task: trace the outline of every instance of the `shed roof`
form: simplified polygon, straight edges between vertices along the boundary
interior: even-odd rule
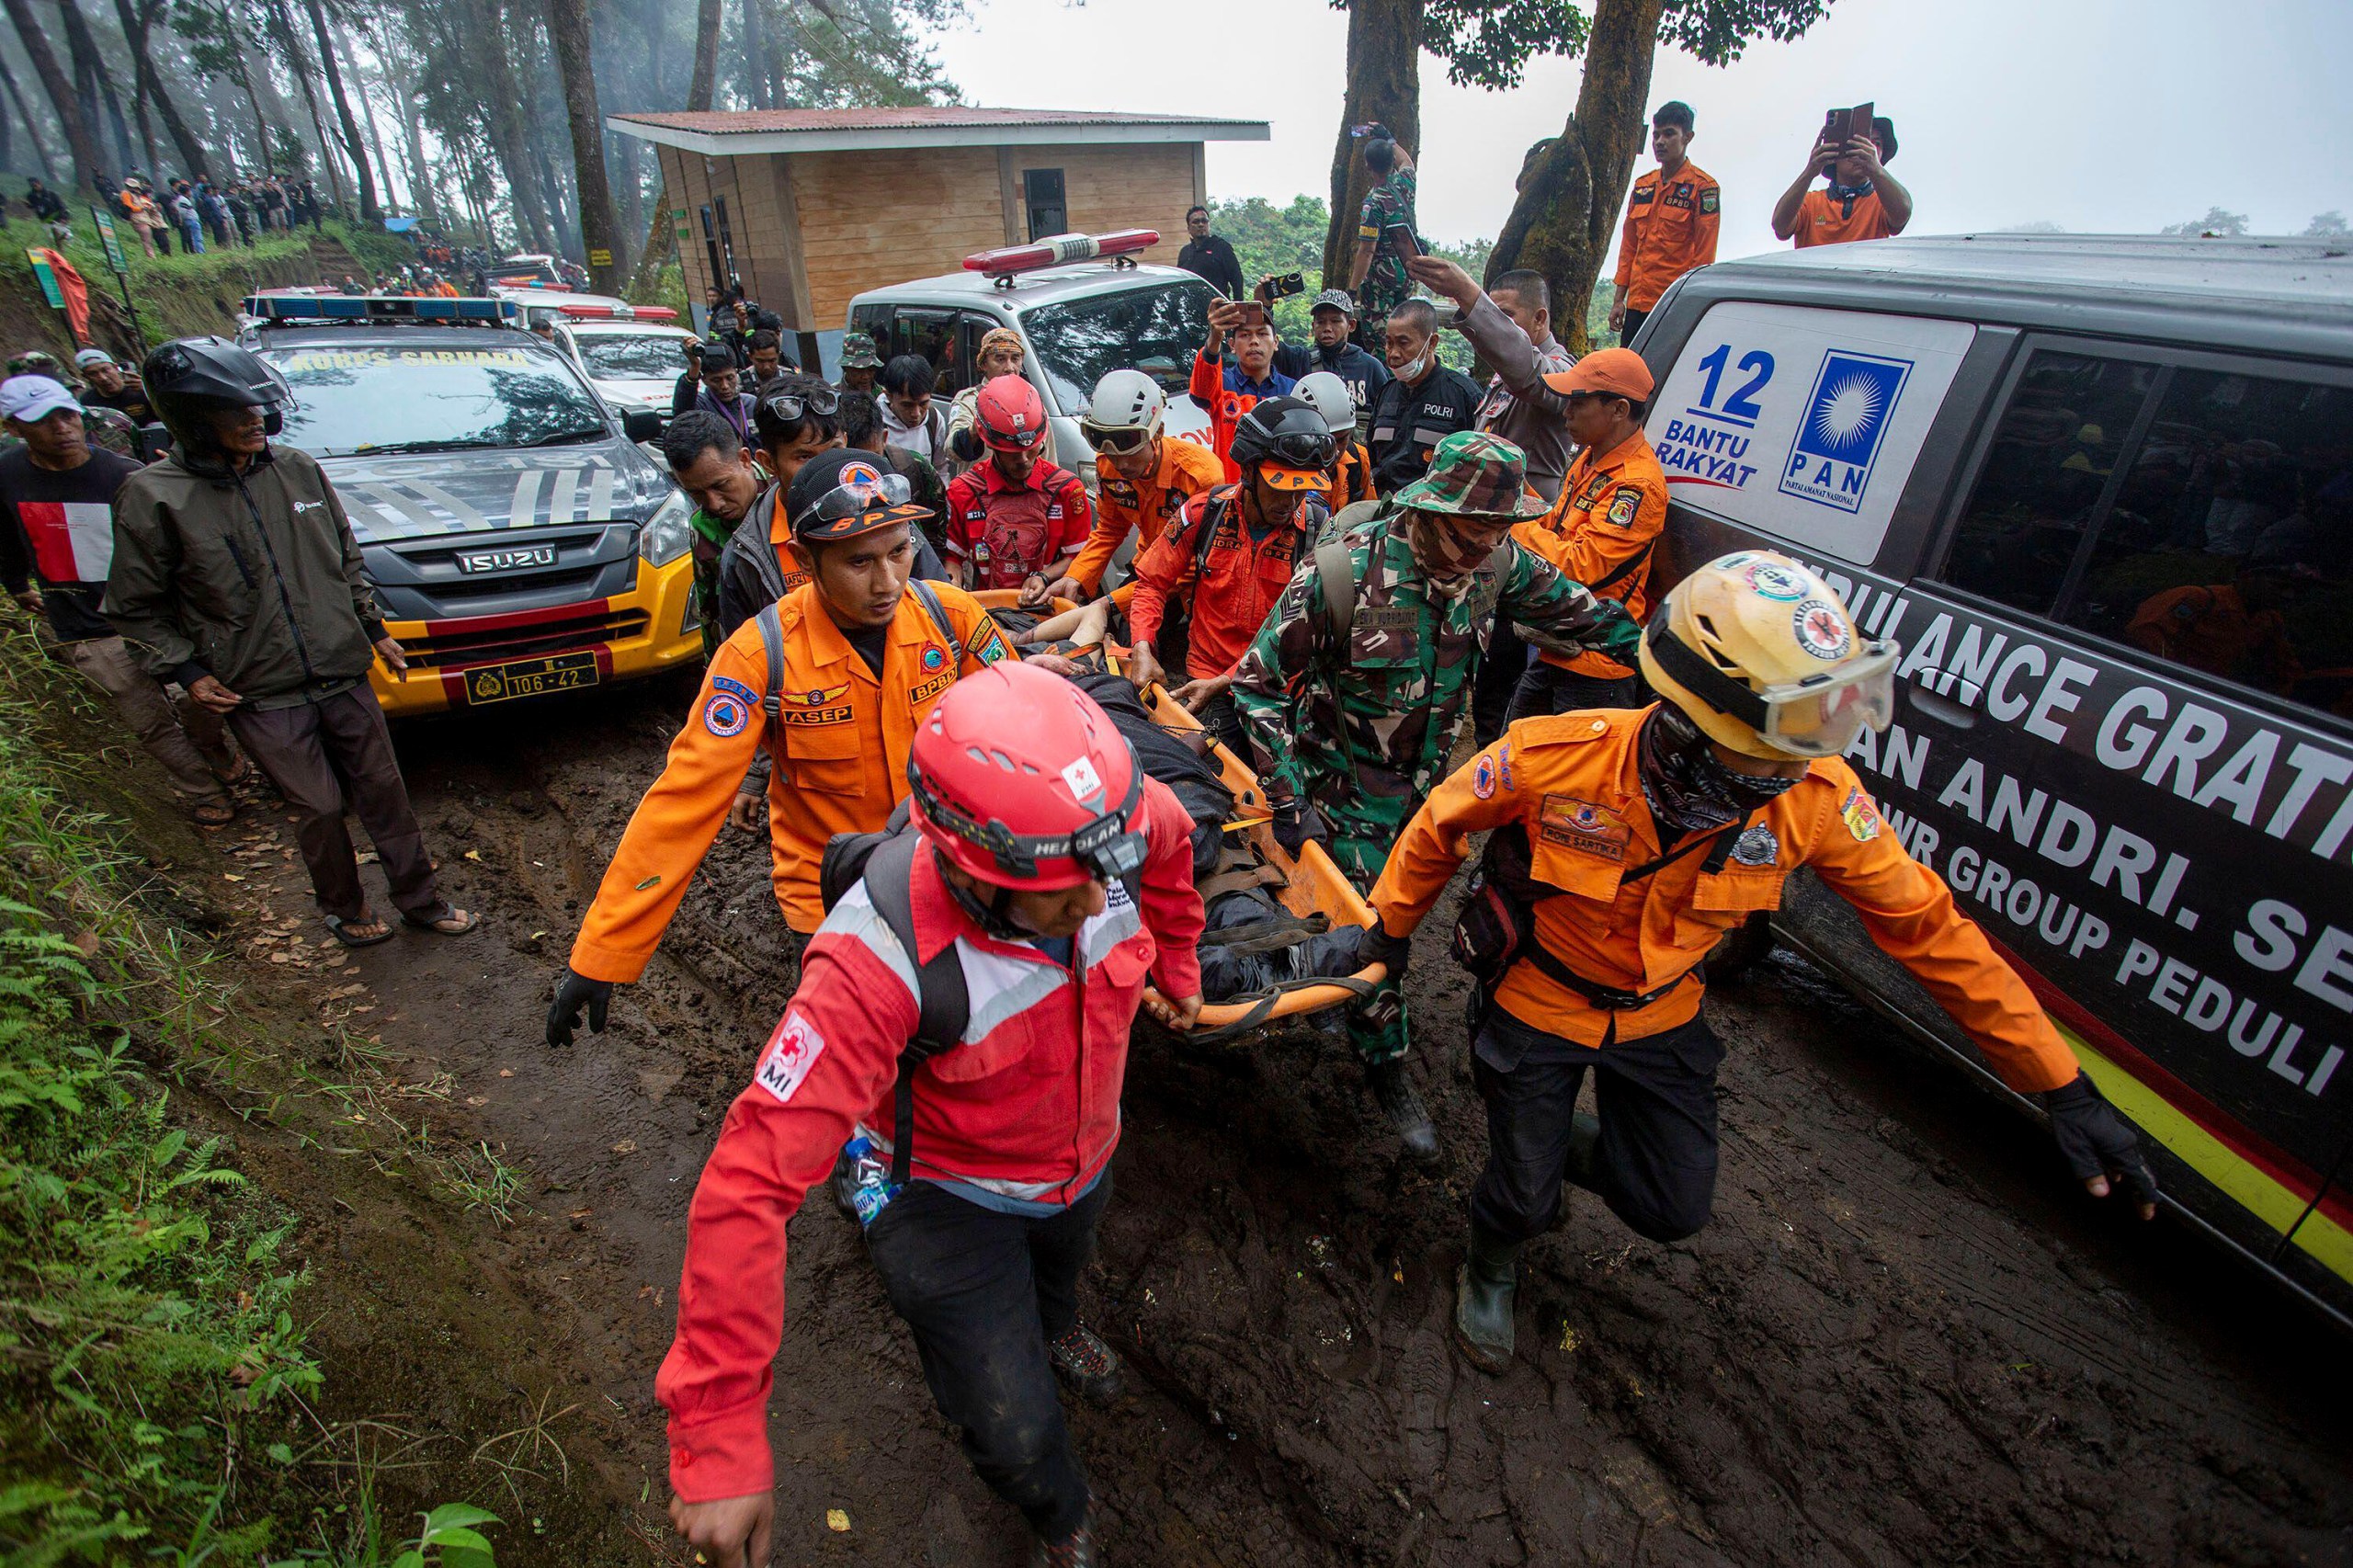
[[[938,106],[892,108],[639,113],[608,115],[608,130],[706,155],[974,145],[1169,143],[1227,140],[1269,140],[1268,122],[1169,115]]]

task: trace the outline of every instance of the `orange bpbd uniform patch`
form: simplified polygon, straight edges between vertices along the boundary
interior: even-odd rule
[[[1859,787],[1850,789],[1840,807],[1840,815],[1853,838],[1858,842],[1867,842],[1878,836],[1882,827],[1882,821],[1870,799]]]
[[[1546,794],[1539,817],[1539,834],[1543,841],[1621,862],[1631,839],[1631,828],[1614,812],[1593,802],[1563,795]]]

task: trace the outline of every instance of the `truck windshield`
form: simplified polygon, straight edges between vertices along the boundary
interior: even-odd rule
[[[1213,292],[1206,282],[1189,277],[1072,301],[1043,305],[1026,311],[1020,319],[1039,362],[1051,383],[1061,413],[1074,414],[1086,405],[1098,379],[1114,369],[1142,369],[1172,396],[1185,392],[1190,368],[1207,331],[1207,308]]]
[[[264,352],[262,357],[284,377],[292,395],[283,406],[285,441],[314,456],[338,456],[378,450],[422,451],[467,448],[514,448],[606,433],[606,416],[566,364],[537,346],[508,343],[477,347],[363,346],[320,346]]]
[[[688,340],[677,335],[599,334],[575,335],[581,358],[591,378],[602,380],[671,380],[685,370],[685,358],[680,345]]]

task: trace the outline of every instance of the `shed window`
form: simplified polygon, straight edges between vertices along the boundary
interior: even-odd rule
[[[1045,237],[1067,233],[1069,228],[1065,198],[1063,171],[1060,169],[1029,169],[1023,172],[1023,185],[1027,212],[1029,239],[1033,242]]]

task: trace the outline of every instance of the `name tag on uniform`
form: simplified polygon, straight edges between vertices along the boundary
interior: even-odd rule
[[[1355,639],[1358,652],[1374,658],[1403,658],[1414,656],[1417,652],[1421,613],[1412,606],[1363,607],[1357,611],[1353,621],[1360,634]]]

